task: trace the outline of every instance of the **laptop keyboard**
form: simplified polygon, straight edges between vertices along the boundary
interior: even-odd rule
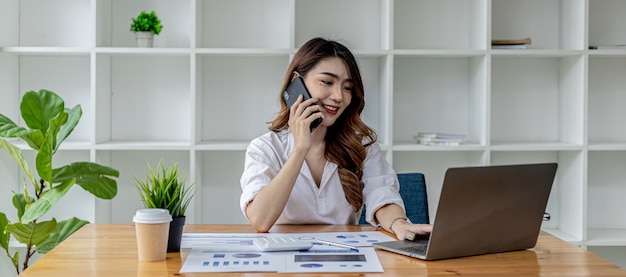
[[[425,253],[427,245],[416,245],[416,246],[412,246],[400,248],[400,250],[412,253],[416,253],[421,254]]]

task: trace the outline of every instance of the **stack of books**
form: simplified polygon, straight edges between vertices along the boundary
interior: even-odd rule
[[[527,46],[531,44],[532,40],[529,38],[523,38],[523,39],[501,40],[492,40],[492,49],[527,49]]]
[[[435,132],[419,132],[414,138],[418,144],[424,145],[445,146],[457,146],[464,142],[467,138],[466,135],[460,134],[441,133]]]

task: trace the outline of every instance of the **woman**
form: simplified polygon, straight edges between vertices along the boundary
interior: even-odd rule
[[[367,221],[374,225],[379,225],[393,233],[400,239],[414,239],[416,234],[423,235],[431,232],[431,226],[426,224],[412,224],[407,220],[396,174],[383,156],[374,131],[362,122],[360,115],[364,107],[364,89],[357,63],[351,52],[342,44],[320,38],[314,38],[305,43],[297,52],[288,68],[280,93],[281,109],[269,128],[270,132],[253,140],[247,148],[244,170],[241,179],[242,192],[240,203],[242,211],[253,227],[260,232],[266,232],[275,224],[357,224],[364,203],[368,208],[366,214]],[[313,98],[304,101],[300,95],[290,109],[282,98],[282,93],[295,77],[301,77]],[[321,124],[311,132],[310,124],[318,118],[322,119]]]

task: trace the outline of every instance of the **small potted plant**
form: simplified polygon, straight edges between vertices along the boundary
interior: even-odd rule
[[[163,27],[159,18],[153,10],[149,13],[145,11],[141,11],[137,18],[132,18],[132,23],[130,27],[131,31],[135,32],[137,43],[139,47],[152,47],[153,45],[154,35],[158,35],[161,31]]]
[[[179,174],[177,163],[170,167],[165,165],[160,161],[155,171],[148,162],[149,174],[146,174],[144,181],[136,177],[136,188],[144,204],[145,208],[160,208],[169,210],[173,220],[170,225],[168,244],[168,252],[178,252],[180,248],[186,210],[195,192],[193,188],[195,184],[185,185],[186,178]]]

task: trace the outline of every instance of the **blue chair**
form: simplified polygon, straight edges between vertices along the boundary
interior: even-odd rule
[[[428,224],[429,220],[428,203],[426,189],[425,178],[422,173],[402,173],[397,174],[400,186],[400,194],[404,202],[408,218],[414,223]],[[366,207],[364,207],[358,224],[368,224],[365,218]]]

